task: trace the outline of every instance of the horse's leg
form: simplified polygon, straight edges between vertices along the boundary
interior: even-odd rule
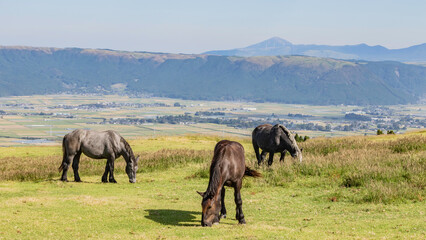
[[[81,181],[78,171],[79,167],[79,163],[81,154],[81,151],[79,152],[74,156],[72,166],[73,169],[75,182],[81,182]]]
[[[255,141],[252,142],[254,150],[256,155],[256,159],[257,159],[259,166],[261,163],[261,159],[259,153],[259,147],[255,142]]]
[[[241,197],[240,190],[242,186],[242,179],[241,179],[235,184],[234,189],[234,198],[236,206],[236,218],[239,222],[239,224],[244,224],[246,223],[244,217],[244,215],[242,209],[242,201]]]
[[[112,183],[117,183],[117,182],[114,178],[114,173],[113,175],[114,167],[114,160],[115,160],[112,156],[109,160],[108,158],[109,168],[109,173],[110,171],[109,178],[109,182]]]
[[[71,163],[71,161],[74,157],[74,155],[65,155],[63,161],[62,166],[63,172],[61,177],[61,181],[68,181],[67,176],[68,169]]]
[[[262,151],[260,158],[261,158],[260,162],[262,163],[264,160],[266,156],[267,152],[263,150]]]
[[[226,214],[225,201],[225,188],[223,185],[221,192],[221,207],[220,218],[218,219],[225,218],[226,218]]]
[[[108,179],[109,168],[109,164],[108,161],[110,160],[107,160],[106,167],[105,166],[105,171],[102,177],[102,181],[103,183],[107,183],[108,182],[107,178]]]
[[[268,165],[271,166],[273,162],[274,153],[272,150],[270,153],[269,151],[269,156]]]
[[[284,161],[285,156],[286,152],[286,150],[285,150],[281,152],[280,161]]]

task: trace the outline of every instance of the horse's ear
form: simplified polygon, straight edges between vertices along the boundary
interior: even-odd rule
[[[138,155],[136,159],[136,162],[138,162],[140,158],[140,155]]]
[[[202,192],[196,191],[197,193],[203,197],[204,197],[205,192]]]
[[[303,149],[303,148],[301,148],[300,150],[302,153]]]

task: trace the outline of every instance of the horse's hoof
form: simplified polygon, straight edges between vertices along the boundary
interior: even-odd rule
[[[221,214],[220,218],[226,218],[226,214]]]
[[[108,182],[112,183],[116,183],[118,182],[114,179],[113,179]]]
[[[82,182],[81,179],[75,179],[75,182]]]
[[[242,220],[239,220],[239,224],[246,224],[246,222],[243,218]]]
[[[59,179],[64,182],[68,182],[68,180],[66,179]]]

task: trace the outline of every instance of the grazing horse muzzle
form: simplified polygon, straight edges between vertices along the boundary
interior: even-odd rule
[[[211,227],[212,225],[212,223],[208,223],[202,222],[202,227]]]
[[[208,222],[209,221],[204,221],[204,218],[202,217],[201,225],[204,227],[212,227],[212,225],[216,225],[219,224],[219,220],[216,216],[213,220],[214,221]]]
[[[302,157],[303,159],[301,152],[297,152],[294,154],[292,154],[290,155],[294,158],[298,158],[300,163],[302,162]]]
[[[296,155],[296,157],[298,157],[300,163],[301,163],[303,158],[302,154],[302,150],[299,150]]]
[[[131,183],[135,183],[136,181],[136,176],[138,168],[139,155],[137,158],[132,160],[132,159],[129,160],[126,167],[126,172],[129,178],[129,182]]]

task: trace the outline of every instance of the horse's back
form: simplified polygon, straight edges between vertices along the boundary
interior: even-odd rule
[[[72,132],[64,136],[64,143],[68,144],[67,148],[68,148],[72,151],[82,151],[86,155],[93,158],[106,158],[112,155],[117,155],[121,150],[121,135],[114,131],[110,130],[100,132],[96,131],[81,129],[77,129]]]
[[[270,142],[272,137],[271,135],[271,131],[273,127],[271,124],[262,124],[264,125],[260,125],[255,128],[252,133],[252,140],[253,144],[255,144],[259,147],[265,150],[269,150],[270,146]]]
[[[270,124],[263,124],[258,126],[254,129],[253,133],[254,132],[261,132],[266,130],[267,131],[269,130],[270,132],[270,129],[274,126]]]
[[[226,140],[222,140],[218,142],[215,147],[215,153],[218,152],[225,152],[231,154],[236,154],[244,156],[244,150],[243,146],[239,143],[234,141]]]
[[[273,126],[269,124],[262,124],[264,125],[260,125],[255,128],[252,133],[252,138],[257,140],[258,139],[264,138],[265,136],[269,136],[271,132],[271,130]]]
[[[87,141],[96,142],[104,144],[108,143],[113,142],[117,144],[120,142],[121,136],[120,134],[115,131],[111,130],[101,131],[100,132],[91,130],[84,130],[80,129],[79,133],[81,133],[81,140],[82,142]]]
[[[65,150],[69,153],[74,153],[79,151],[81,146],[81,140],[83,137],[86,130],[80,129],[76,129],[71,132],[65,135],[63,139],[63,147],[67,149]]]
[[[226,140],[222,140],[216,144],[212,165],[212,167],[221,167],[224,174],[228,176],[231,180],[239,179],[244,176],[245,166],[244,148],[240,143],[233,141]]]

